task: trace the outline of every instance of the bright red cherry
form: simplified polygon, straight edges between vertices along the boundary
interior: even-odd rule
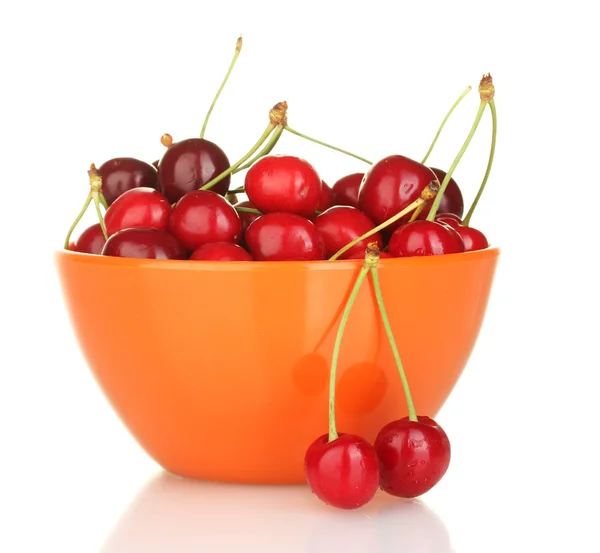
[[[424,256],[460,253],[465,251],[463,240],[455,229],[445,224],[432,221],[418,220],[413,222],[404,224],[395,230],[390,239],[387,251],[394,257]]]
[[[86,253],[100,255],[106,242],[106,239],[102,230],[100,223],[96,223],[85,229],[81,234],[73,245],[72,251],[76,251],[82,253]]]
[[[359,208],[377,225],[381,224],[419,198],[424,188],[431,182],[437,179],[435,173],[424,165],[407,157],[399,155],[391,155],[373,164],[365,175],[359,190]],[[393,224],[388,228],[393,229],[410,219],[410,213]]]
[[[192,251],[204,244],[212,242],[229,242],[236,243],[240,241],[242,227],[240,218],[232,205],[222,196],[210,190],[203,191],[195,190],[182,197],[173,208],[169,220],[169,231],[187,248]]]
[[[252,261],[252,257],[245,249],[238,245],[230,242],[216,242],[205,244],[196,249],[188,259],[195,260],[226,261]]]
[[[348,205],[359,209],[359,191],[361,183],[364,177],[364,173],[354,173],[345,176],[336,181],[332,187],[335,197],[334,205]]]
[[[323,238],[327,257],[332,256],[344,246],[376,227],[362,211],[350,206],[333,206],[315,218],[314,223],[317,229]],[[383,247],[381,234],[376,233],[358,243],[340,256],[340,259],[351,257],[355,253],[364,254],[369,242],[377,242],[380,248]]]
[[[455,180],[451,178],[445,190],[436,213],[436,214],[447,213],[452,213],[458,216],[459,220],[462,217],[464,209],[464,202],[461,190]],[[431,171],[435,174],[440,184],[441,185],[447,173],[437,168],[430,167]],[[429,213],[433,201],[430,201],[421,212],[418,218],[421,219],[425,219]]]
[[[334,205],[335,198],[335,194],[330,186],[322,180],[321,185],[321,191],[318,204],[317,205],[316,211],[323,212]]]
[[[158,173],[155,167],[148,163],[138,159],[129,157],[122,157],[108,160],[99,167],[98,171],[102,179],[102,193],[106,201],[109,206],[122,194],[128,190],[140,187],[145,187],[155,189],[159,189],[158,178]]]
[[[456,228],[456,230],[460,235],[463,240],[465,251],[481,250],[487,248],[489,245],[487,238],[481,231],[472,227],[461,226]]]
[[[460,217],[452,213],[436,213],[435,220],[437,222],[444,223],[456,229],[462,225],[462,221]]]
[[[247,171],[245,179],[245,192],[251,202],[263,213],[284,212],[307,216],[312,215],[319,204],[322,188],[320,177],[312,165],[305,160],[295,156],[283,155],[270,155],[260,159]]]
[[[257,218],[248,228],[245,235],[245,240],[249,250],[256,261],[320,260],[325,258],[325,251],[321,236],[312,222],[306,218],[296,214],[288,213],[268,213]]]
[[[230,167],[229,161],[223,150],[214,143],[202,138],[191,138],[174,143],[166,150],[159,163],[158,176],[162,191],[171,203],[175,203],[190,191],[197,190]],[[228,192],[230,181],[230,174],[212,187],[210,191],[224,196]]]
[[[389,423],[381,429],[375,441],[374,446],[379,462],[381,489],[394,496],[406,498],[414,498],[427,492],[439,482],[449,467],[451,452],[450,442],[444,430],[431,417],[417,416],[418,421],[411,421],[406,417]]]
[[[338,438],[330,442],[328,434],[321,436],[311,444],[306,453],[304,466],[307,481],[314,494],[325,503],[332,506],[343,509],[356,509],[368,503],[374,496],[379,486],[380,479],[379,470],[379,463],[373,446],[361,437],[354,435],[341,433]]]
[[[163,230],[147,228],[133,228],[122,230],[109,237],[102,251],[102,255],[119,257],[153,259],[186,259],[187,253],[183,246],[177,239],[167,232]]]
[[[237,211],[238,215],[240,218],[242,225],[242,236],[245,234],[246,230],[250,224],[260,216],[259,214],[242,211]],[[247,208],[256,209],[255,205],[248,200],[245,200],[235,203],[233,208],[238,207],[243,207]]]
[[[170,203],[161,192],[147,187],[141,187],[128,190],[116,199],[109,207],[104,217],[107,234],[110,236],[123,229],[140,227],[147,228],[154,228],[163,230],[167,229],[171,208]]]

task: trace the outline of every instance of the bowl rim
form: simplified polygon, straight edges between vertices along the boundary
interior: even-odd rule
[[[245,269],[249,272],[303,270],[317,270],[321,271],[357,269],[362,263],[361,259],[328,260],[308,261],[231,261],[165,260],[134,258],[127,258],[98,255],[76,252],[64,249],[55,249],[54,254],[55,262],[66,261],[76,262],[94,266],[109,266],[121,268],[138,268],[170,270],[200,270],[205,271],[238,272]],[[477,261],[498,257],[500,253],[500,246],[489,246],[485,249],[459,253],[430,256],[419,256],[400,258],[382,258],[379,263],[379,268],[436,266]]]

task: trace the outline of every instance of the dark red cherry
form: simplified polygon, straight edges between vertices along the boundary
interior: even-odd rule
[[[202,138],[190,138],[172,144],[165,152],[159,163],[158,176],[162,191],[171,203],[175,203],[190,191],[197,190],[230,167],[229,161],[223,150],[214,143]],[[229,174],[209,190],[223,196],[228,192],[230,182]]]
[[[226,261],[252,261],[252,256],[244,249],[240,246],[230,242],[216,242],[205,244],[196,249],[188,259],[195,260]]]
[[[323,180],[321,183],[321,191],[318,204],[317,205],[316,211],[323,212],[334,205],[335,195],[332,188],[326,183]]]
[[[250,224],[260,216],[259,214],[242,211],[237,211],[238,215],[240,218],[242,225],[242,235],[244,235],[246,230]],[[234,208],[237,207],[243,207],[247,208],[256,209],[255,205],[251,201],[247,200],[243,200],[234,204]]]
[[[73,244],[73,251],[98,255],[101,254],[103,248],[106,242],[106,239],[102,230],[100,223],[96,223],[85,229]]]
[[[186,259],[187,253],[181,243],[174,237],[166,231],[157,229],[141,228],[123,229],[109,237],[102,251],[102,255],[119,257],[153,259]]]
[[[335,195],[334,205],[348,205],[359,209],[359,201],[358,199],[360,186],[364,177],[364,173],[354,173],[345,176],[336,181],[332,187],[332,189]]]
[[[146,228],[167,229],[171,207],[166,197],[160,192],[151,188],[141,187],[126,191],[111,204],[105,214],[104,220],[108,235],[110,236],[123,229],[141,227]]]
[[[440,213],[452,213],[458,216],[459,220],[462,217],[464,209],[464,202],[461,190],[455,180],[451,178],[443,194],[438,208],[436,214]],[[430,167],[431,171],[433,171],[441,185],[447,173],[437,168]],[[421,219],[425,219],[429,213],[433,200],[424,207],[418,218]]]
[[[354,240],[375,228],[373,222],[360,210],[350,206],[333,206],[315,218],[314,223],[317,229],[323,238],[326,250],[326,255],[329,257]],[[377,233],[364,239],[340,256],[340,259],[351,257],[355,252],[364,255],[368,243],[377,242],[380,248],[383,247],[381,235]]]
[[[402,155],[391,155],[373,164],[365,175],[359,190],[359,207],[377,226],[399,212],[420,197],[422,191],[431,182],[438,179],[432,170],[420,163]],[[388,227],[392,229],[409,220],[412,215],[410,213]]]
[[[295,156],[281,155],[270,155],[260,159],[247,171],[245,179],[245,191],[248,198],[262,213],[284,212],[307,216],[311,216],[317,208],[319,203],[322,189],[321,180],[313,166],[305,160]]]
[[[326,258],[322,240],[314,224],[306,218],[296,214],[288,213],[270,213],[258,217],[248,228],[245,235],[245,240],[249,250],[256,261],[319,260]]]
[[[450,442],[444,430],[430,417],[418,416],[418,421],[411,421],[406,417],[389,423],[381,429],[373,445],[379,459],[380,485],[382,490],[397,497],[412,498],[422,495],[435,486],[445,474],[449,466],[451,455]]]
[[[204,244],[212,242],[230,242],[235,243],[239,242],[241,235],[241,221],[233,206],[222,196],[210,190],[202,191],[195,190],[182,197],[172,209],[169,221],[169,231],[187,248],[192,251]]]
[[[464,244],[465,251],[481,250],[487,248],[489,245],[487,238],[482,232],[472,227],[459,226],[455,229],[460,235]]]
[[[144,187],[155,189],[159,189],[158,178],[158,173],[155,167],[148,163],[135,158],[125,157],[109,159],[99,167],[98,171],[102,179],[102,193],[108,205],[110,205],[123,193],[133,188]]]
[[[462,221],[460,217],[452,213],[436,213],[435,221],[439,222],[444,223],[456,229],[458,227],[462,225]]]
[[[306,453],[304,465],[307,482],[315,495],[325,503],[332,506],[343,509],[356,509],[368,503],[374,496],[379,486],[379,463],[373,447],[369,442],[359,436],[341,433],[338,438],[329,442],[328,434],[321,436],[310,445]]]
[[[465,251],[463,240],[455,229],[445,224],[433,221],[418,220],[413,222],[402,225],[395,230],[390,239],[387,251],[394,257],[424,256],[460,253]]]

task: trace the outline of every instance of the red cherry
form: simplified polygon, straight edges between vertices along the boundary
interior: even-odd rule
[[[307,216],[312,215],[318,206],[322,189],[321,180],[315,169],[306,161],[298,157],[285,155],[271,155],[260,159],[247,171],[245,179],[245,191],[250,201],[263,213],[284,212]]]
[[[159,190],[158,177],[158,173],[155,167],[148,163],[135,158],[125,157],[109,159],[99,167],[98,171],[102,179],[102,193],[106,201],[109,206],[122,194],[128,190],[140,187],[145,187]]]
[[[435,486],[445,474],[449,466],[451,454],[450,442],[444,430],[430,417],[418,416],[418,421],[411,421],[406,417],[389,423],[381,429],[373,445],[379,460],[381,489],[394,496],[406,498],[413,498],[423,494]]]
[[[242,224],[242,235],[244,235],[249,225],[260,216],[259,214],[242,211],[237,212]],[[233,207],[244,207],[253,209],[257,209],[254,204],[248,200],[244,200],[236,203]]]
[[[171,208],[170,203],[161,192],[147,187],[141,187],[128,190],[116,199],[109,207],[105,214],[104,218],[107,234],[110,236],[123,229],[140,227],[147,228],[154,228],[163,230],[167,229]]]
[[[461,221],[460,217],[452,213],[436,213],[435,220],[437,222],[444,223],[456,229],[462,225],[462,221]]]
[[[158,177],[163,192],[171,203],[175,203],[190,191],[197,190],[230,167],[229,161],[223,150],[214,143],[202,138],[189,138],[173,144],[166,150],[159,163]],[[229,174],[209,190],[213,192],[224,196],[228,190],[231,178]]]
[[[216,242],[205,244],[196,249],[188,259],[195,260],[226,261],[252,261],[252,256],[244,249],[240,246],[230,242]]]
[[[381,224],[419,198],[424,188],[437,178],[433,171],[424,165],[407,157],[399,155],[391,155],[374,164],[365,175],[359,190],[359,207],[377,225]],[[409,220],[412,214],[408,214],[388,227],[392,229],[397,228],[400,224]]]
[[[442,223],[423,220],[419,220],[399,226],[391,236],[388,246],[388,252],[394,257],[424,256],[460,253],[465,251],[462,239],[456,230]]]
[[[445,190],[436,213],[436,214],[447,213],[452,213],[458,216],[459,220],[462,217],[464,209],[464,203],[462,193],[455,180],[451,178]],[[430,167],[431,171],[433,171],[441,185],[447,173],[437,168]],[[429,213],[433,202],[431,200],[421,212],[418,218],[421,219],[425,219]]]
[[[328,434],[321,436],[311,444],[306,453],[304,462],[306,478],[310,487],[317,497],[327,504],[341,509],[356,509],[368,503],[374,496],[379,486],[379,463],[372,445],[359,436],[341,433],[338,438],[330,442]]]
[[[73,245],[73,251],[98,255],[100,255],[106,242],[106,239],[102,230],[100,223],[96,223],[84,230]]]
[[[169,221],[169,230],[188,250],[195,250],[203,244],[214,242],[229,242],[236,243],[240,240],[242,227],[240,218],[232,205],[222,196],[210,190],[203,191],[195,190],[182,197],[172,209]]]
[[[255,260],[264,261],[310,260],[320,260],[325,258],[325,252],[321,236],[312,222],[300,215],[289,213],[270,213],[258,217],[248,228],[245,235],[245,239],[251,254]]]
[[[317,203],[316,211],[323,212],[325,211],[334,205],[335,198],[335,194],[330,186],[322,180],[321,185],[321,191],[318,204]]]
[[[336,181],[333,186],[332,189],[335,195],[335,201],[334,205],[348,205],[359,209],[359,192],[360,186],[365,174],[363,173],[354,173],[345,176]]]
[[[350,206],[333,206],[314,219],[314,224],[323,238],[327,256],[333,255],[343,247],[367,232],[375,228],[374,224],[362,211]],[[364,254],[369,242],[377,242],[380,248],[383,246],[381,234],[377,233],[361,241],[341,255],[339,259],[348,258],[355,253]]]
[[[186,259],[187,253],[179,241],[169,233],[163,230],[148,228],[132,228],[122,230],[109,237],[102,251],[102,255],[111,256],[133,258],[158,259]]]
[[[487,248],[489,245],[487,238],[482,232],[472,227],[459,226],[455,229],[460,235],[463,240],[465,251],[481,250]]]

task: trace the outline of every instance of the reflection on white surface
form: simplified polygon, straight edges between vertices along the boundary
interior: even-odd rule
[[[222,552],[332,553],[337,551],[345,553],[451,553],[450,537],[442,521],[424,502],[417,500],[399,500],[381,492],[367,506],[355,511],[340,511],[326,506],[313,496],[306,486],[259,486],[224,484],[185,480],[160,471],[145,485],[119,520],[99,553],[197,553],[201,551]]]

